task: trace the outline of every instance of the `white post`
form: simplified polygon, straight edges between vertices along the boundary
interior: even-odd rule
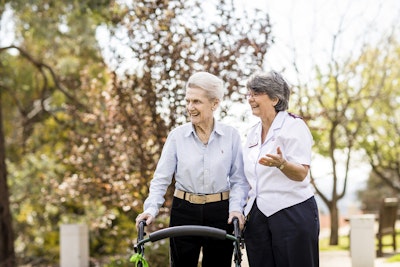
[[[60,228],[60,267],[89,267],[89,238],[88,229],[87,225],[83,224],[63,224]]]
[[[375,245],[375,229],[374,231],[375,216],[372,214],[367,214],[363,215],[355,215],[350,218],[350,248],[352,264],[352,267],[374,267],[375,256],[376,252]]]

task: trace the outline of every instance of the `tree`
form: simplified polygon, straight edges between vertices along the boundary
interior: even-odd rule
[[[1,156],[5,165],[1,169],[1,188],[0,207],[7,207],[9,202],[12,208],[15,230],[19,232],[18,239],[21,239],[23,251],[18,254],[23,255],[31,249],[36,240],[43,241],[40,246],[46,246],[46,242],[50,242],[50,248],[57,242],[53,233],[58,233],[58,220],[53,222],[61,211],[55,212],[48,195],[43,193],[53,193],[52,187],[57,186],[54,175],[62,176],[56,172],[44,173],[46,168],[53,170],[51,166],[44,164],[42,170],[35,169],[36,165],[25,164],[23,171],[13,166],[22,166],[25,162],[48,163],[57,161],[46,161],[45,155],[53,159],[60,155],[67,147],[61,143],[65,129],[71,128],[65,107],[72,107],[85,111],[86,109],[77,95],[79,86],[79,61],[83,60],[86,64],[91,64],[97,60],[87,60],[97,54],[93,53],[96,42],[88,42],[88,38],[76,39],[74,30],[80,27],[87,31],[92,29],[85,22],[90,21],[90,17],[81,16],[82,24],[76,23],[77,13],[70,10],[77,10],[81,15],[86,9],[87,2],[80,3],[82,8],[73,9],[74,1],[54,3],[43,3],[29,4],[24,1],[11,1],[6,5],[15,12],[15,44],[0,48],[0,60],[2,81],[0,82],[1,108],[8,111],[1,114],[0,121],[5,138],[0,138]],[[1,266],[16,266],[17,262],[12,254],[14,247],[13,232],[11,228],[6,229],[2,228],[0,238],[1,247],[9,250],[8,254],[0,253],[0,263],[5,263]],[[11,218],[5,208],[0,217],[3,226],[11,225]],[[46,250],[41,254],[54,257]],[[10,185],[10,198],[8,198],[7,185]],[[4,10],[4,0],[1,5],[1,15]],[[68,25],[77,25],[68,29]],[[79,59],[83,54],[87,57]],[[6,169],[13,170],[7,173]],[[94,39],[94,33],[90,36]],[[18,177],[23,174],[27,176]],[[51,240],[47,238],[52,235]]]
[[[14,237],[12,225],[12,220],[10,208],[9,197],[9,190],[7,180],[7,172],[5,158],[5,146],[4,133],[2,125],[2,111],[3,107],[2,103],[3,99],[2,100],[1,86],[0,89],[0,196],[1,194],[0,203],[0,236],[3,238],[0,241],[0,266],[15,266],[16,261],[14,247]]]
[[[364,134],[365,129],[370,126],[366,116],[375,105],[385,90],[385,77],[379,76],[385,65],[378,64],[376,50],[367,45],[362,48],[359,54],[349,55],[345,60],[334,57],[336,39],[334,39],[333,44],[331,61],[326,68],[316,66],[315,86],[311,92],[306,86],[300,86],[301,96],[306,96],[300,104],[303,108],[302,113],[309,121],[316,144],[315,148],[318,154],[327,157],[330,161],[331,192],[323,192],[321,184],[327,182],[318,177],[312,176],[312,181],[316,192],[329,209],[331,226],[330,245],[338,245],[339,216],[338,201],[345,196],[349,179],[349,172],[355,162],[353,155],[364,148],[358,141]],[[380,55],[385,61],[390,55]]]
[[[400,194],[400,148],[398,144],[400,143],[400,93],[398,89],[398,85],[400,81],[400,69],[398,64],[400,57],[400,44],[396,34],[400,28],[395,28],[393,34],[383,39],[378,47],[371,49],[370,57],[370,65],[378,66],[375,79],[384,88],[378,96],[379,101],[367,110],[366,123],[363,132],[366,134],[359,136],[358,140],[365,151],[374,175],[380,178],[385,184]]]
[[[314,151],[329,161],[326,173],[323,177],[316,175],[315,168],[311,167],[312,180],[316,192],[329,209],[331,220],[331,226],[330,245],[336,245],[338,241],[339,212],[337,204],[346,195],[348,183],[352,181],[350,170],[354,168],[358,162],[365,160],[359,156],[364,149],[361,139],[369,139],[365,133],[370,131],[369,113],[380,105],[381,96],[387,91],[387,72],[388,66],[383,62],[390,62],[391,55],[386,53],[387,47],[387,42],[370,41],[376,40],[377,19],[364,21],[363,10],[357,10],[352,14],[350,1],[349,6],[342,12],[343,16],[338,18],[339,25],[335,31],[331,33],[325,27],[323,32],[329,36],[330,46],[322,45],[326,62],[318,61],[312,57],[318,54],[318,60],[322,59],[318,51],[311,51],[311,75],[301,72],[300,61],[293,60],[293,68],[296,72],[298,81],[295,88],[294,101],[303,116],[308,122],[311,128],[315,141]],[[350,30],[356,23],[362,21],[366,28],[358,27],[361,31],[359,35]],[[392,28],[386,28],[379,33],[379,37],[386,36],[386,29],[395,30],[398,24],[393,24]],[[379,4],[377,4],[376,17],[379,17]],[[304,79],[304,74],[310,78],[306,83]],[[314,24],[312,31],[316,31],[318,25]],[[327,191],[323,190],[328,183],[330,187]],[[313,34],[313,40],[317,40],[317,34]],[[311,43],[312,48],[319,43]],[[351,33],[351,39],[345,37]],[[348,53],[342,53],[349,47]],[[296,46],[292,49],[296,53]]]
[[[125,253],[119,249],[132,243],[133,220],[147,193],[147,187],[167,133],[172,127],[185,121],[182,99],[184,83],[194,70],[207,70],[227,80],[228,94],[234,101],[242,98],[239,77],[244,78],[262,65],[264,56],[271,42],[268,15],[255,12],[250,19],[236,17],[233,6],[221,1],[216,9],[221,19],[206,25],[199,3],[184,1],[152,1],[128,5],[105,1],[64,1],[55,3],[39,2],[30,5],[24,1],[10,1],[16,20],[17,44],[1,49],[0,62],[7,68],[2,68],[2,77],[8,77],[2,85],[6,90],[8,109],[5,131],[6,136],[16,133],[17,139],[6,142],[7,155],[12,195],[11,199],[17,230],[24,230],[18,238],[26,245],[20,254],[28,261],[33,257],[48,263],[56,259],[58,224],[65,222],[89,222],[92,235],[91,256]],[[116,38],[122,36],[130,41],[103,50],[103,56],[111,59],[106,66],[99,54],[95,33],[100,24]],[[129,61],[133,65],[129,71],[120,71],[122,64]],[[28,114],[37,114],[30,124],[23,124]],[[132,51],[132,58],[123,57],[120,51]],[[5,52],[11,49],[19,50],[16,56]],[[225,106],[221,112],[223,116],[229,106]],[[110,73],[109,66],[116,69]],[[44,246],[49,249],[44,251],[40,248]]]
[[[71,134],[74,138],[71,157],[66,159],[76,169],[67,173],[63,186],[66,199],[91,205],[90,199],[100,199],[108,213],[91,220],[96,226],[117,228],[116,220],[125,213],[132,221],[142,209],[143,201],[148,193],[148,187],[163,145],[170,129],[186,121],[183,100],[185,82],[194,71],[205,70],[214,73],[227,81],[227,97],[237,100],[244,96],[240,94],[240,80],[236,77],[245,77],[262,65],[263,59],[269,45],[269,22],[266,15],[257,14],[251,19],[244,17],[239,18],[234,16],[235,12],[232,5],[221,2],[214,11],[220,15],[217,21],[208,22],[202,17],[205,13],[199,3],[187,1],[166,1],[162,2],[138,2],[126,7],[126,11],[120,13],[122,17],[113,17],[114,24],[108,25],[108,31],[113,37],[104,42],[111,45],[117,40],[121,40],[117,46],[106,46],[104,54],[111,55],[110,66],[115,66],[113,77],[106,88],[99,94],[95,83],[88,80],[85,86],[93,112],[89,114],[75,114],[83,124],[80,128],[91,132],[83,135],[79,133]],[[119,243],[129,244],[131,237],[126,234]],[[164,211],[168,212],[169,202],[172,195],[168,194]],[[73,199],[67,197],[67,192],[74,192],[74,196],[80,196]],[[229,107],[225,106],[221,112],[223,117]],[[161,221],[155,227],[162,227],[166,221]],[[128,69],[123,69],[127,62],[131,62]],[[119,232],[113,230],[114,240]]]

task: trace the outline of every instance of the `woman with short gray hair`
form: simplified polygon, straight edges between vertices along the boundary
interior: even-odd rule
[[[248,259],[250,267],[295,267],[300,266],[315,267],[319,266],[319,249],[318,245],[319,227],[319,218],[318,209],[310,183],[309,169],[311,162],[311,151],[313,143],[313,139],[308,127],[302,118],[287,112],[290,94],[289,86],[280,73],[272,71],[267,73],[258,73],[251,76],[247,82],[247,98],[253,114],[261,119],[249,130],[243,151],[245,174],[251,187],[245,213],[247,220],[244,234]]]

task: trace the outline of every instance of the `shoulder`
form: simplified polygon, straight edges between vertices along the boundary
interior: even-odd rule
[[[311,133],[309,128],[305,121],[302,117],[292,113],[287,113],[286,117],[283,124],[282,128],[284,128],[284,135],[290,138],[290,137],[297,138],[304,138],[307,136],[311,136]]]
[[[250,124],[250,126],[249,126],[247,131],[248,133],[253,132],[258,130],[261,125],[261,121],[257,121],[257,122]]]
[[[304,120],[302,119],[304,118],[299,115],[289,112],[287,112],[288,116],[289,116],[295,119],[301,119]]]
[[[285,121],[288,126],[291,126],[302,125],[306,126],[306,122],[304,120],[301,116],[290,112],[286,112],[286,116]]]
[[[193,130],[192,124],[189,122],[184,124],[183,124],[176,127],[170,131],[169,136],[170,137],[178,135],[190,135],[190,134]]]
[[[238,129],[237,129],[231,125],[226,124],[221,122],[216,122],[215,125],[215,131],[220,134],[222,135],[229,134],[235,134],[239,135],[239,133]]]

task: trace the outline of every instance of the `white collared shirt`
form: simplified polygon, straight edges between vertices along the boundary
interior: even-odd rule
[[[261,142],[261,134],[262,128],[261,121],[252,127],[247,135],[247,140],[244,146],[243,153],[244,158],[245,174],[251,186],[248,203],[245,208],[245,216],[249,213],[256,198],[257,200],[257,206],[266,216],[270,216],[275,213],[283,209],[302,202],[315,195],[311,187],[309,173],[304,180],[300,182],[289,179],[279,168],[265,166],[258,163],[259,159],[267,154],[277,154],[277,147],[280,146],[283,156],[287,161],[310,166],[311,162],[311,151],[313,143],[313,138],[307,126],[303,120],[292,115],[285,111],[280,111],[276,116],[270,128],[266,138],[263,144]]]
[[[245,204],[249,186],[244,175],[243,164],[242,147],[239,132],[233,127],[215,121],[214,128],[211,134],[207,145],[204,145],[197,136],[194,130],[192,123],[187,123],[176,128],[169,133],[151,183],[149,195],[144,204],[144,212],[156,216],[165,200],[164,198],[167,188],[171,183],[173,174],[176,181],[175,188],[187,192],[202,194],[212,194],[226,191],[230,191],[229,204],[229,212],[234,211],[242,212]]]

